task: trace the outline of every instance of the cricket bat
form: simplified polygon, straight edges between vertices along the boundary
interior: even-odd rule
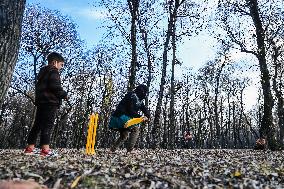
[[[141,118],[134,118],[129,120],[125,123],[124,128],[127,128],[133,125],[138,124],[142,122],[143,122],[143,117],[139,117]]]

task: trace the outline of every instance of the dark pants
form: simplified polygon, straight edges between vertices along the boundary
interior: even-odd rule
[[[128,147],[127,145],[127,150],[128,152],[132,151],[135,145],[139,135],[139,128],[140,127],[136,126],[129,129],[121,129],[119,130],[120,134],[120,136],[114,144],[111,150],[114,151],[126,141],[129,133],[130,133]]]
[[[29,144],[35,144],[39,133],[40,133],[40,145],[49,145],[50,141],[51,130],[52,130],[56,116],[58,106],[48,105],[39,105],[37,108],[36,116],[34,124],[29,134],[27,142]]]

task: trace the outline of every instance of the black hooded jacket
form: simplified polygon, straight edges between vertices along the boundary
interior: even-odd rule
[[[119,117],[122,115],[126,115],[133,118],[141,117],[142,116],[137,113],[141,110],[146,117],[149,118],[150,118],[150,113],[148,109],[145,106],[142,101],[145,98],[146,92],[140,91],[136,88],[135,91],[128,92],[123,98],[118,105],[116,109],[113,114],[113,116],[118,117]]]
[[[59,72],[57,68],[51,65],[47,65],[40,69],[40,71],[37,77],[36,88],[35,101],[36,105],[54,105],[58,106],[61,105],[63,99],[67,97],[67,93],[62,89],[61,82]]]

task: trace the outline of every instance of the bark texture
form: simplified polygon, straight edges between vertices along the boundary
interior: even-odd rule
[[[20,40],[21,32],[21,27],[23,16],[25,4],[26,0],[2,0],[0,3],[0,105],[1,107],[3,102],[9,86],[18,56]]]

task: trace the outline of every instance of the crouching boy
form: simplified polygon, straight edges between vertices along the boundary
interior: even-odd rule
[[[120,134],[119,138],[117,139],[111,148],[113,152],[127,140],[128,135],[130,135],[129,138],[129,142],[127,146],[127,152],[131,152],[133,149],[136,143],[137,139],[139,135],[139,124],[137,124],[127,128],[124,127],[126,122],[131,119],[134,118],[138,118],[142,116],[138,114],[138,111],[142,111],[144,115],[143,117],[143,121],[147,121],[150,117],[150,113],[149,111],[142,102],[142,101],[146,96],[148,92],[148,88],[146,85],[140,84],[142,85],[137,86],[135,90],[133,91],[128,92],[119,103],[116,109],[113,113],[110,120],[109,127],[109,128],[119,132]]]

